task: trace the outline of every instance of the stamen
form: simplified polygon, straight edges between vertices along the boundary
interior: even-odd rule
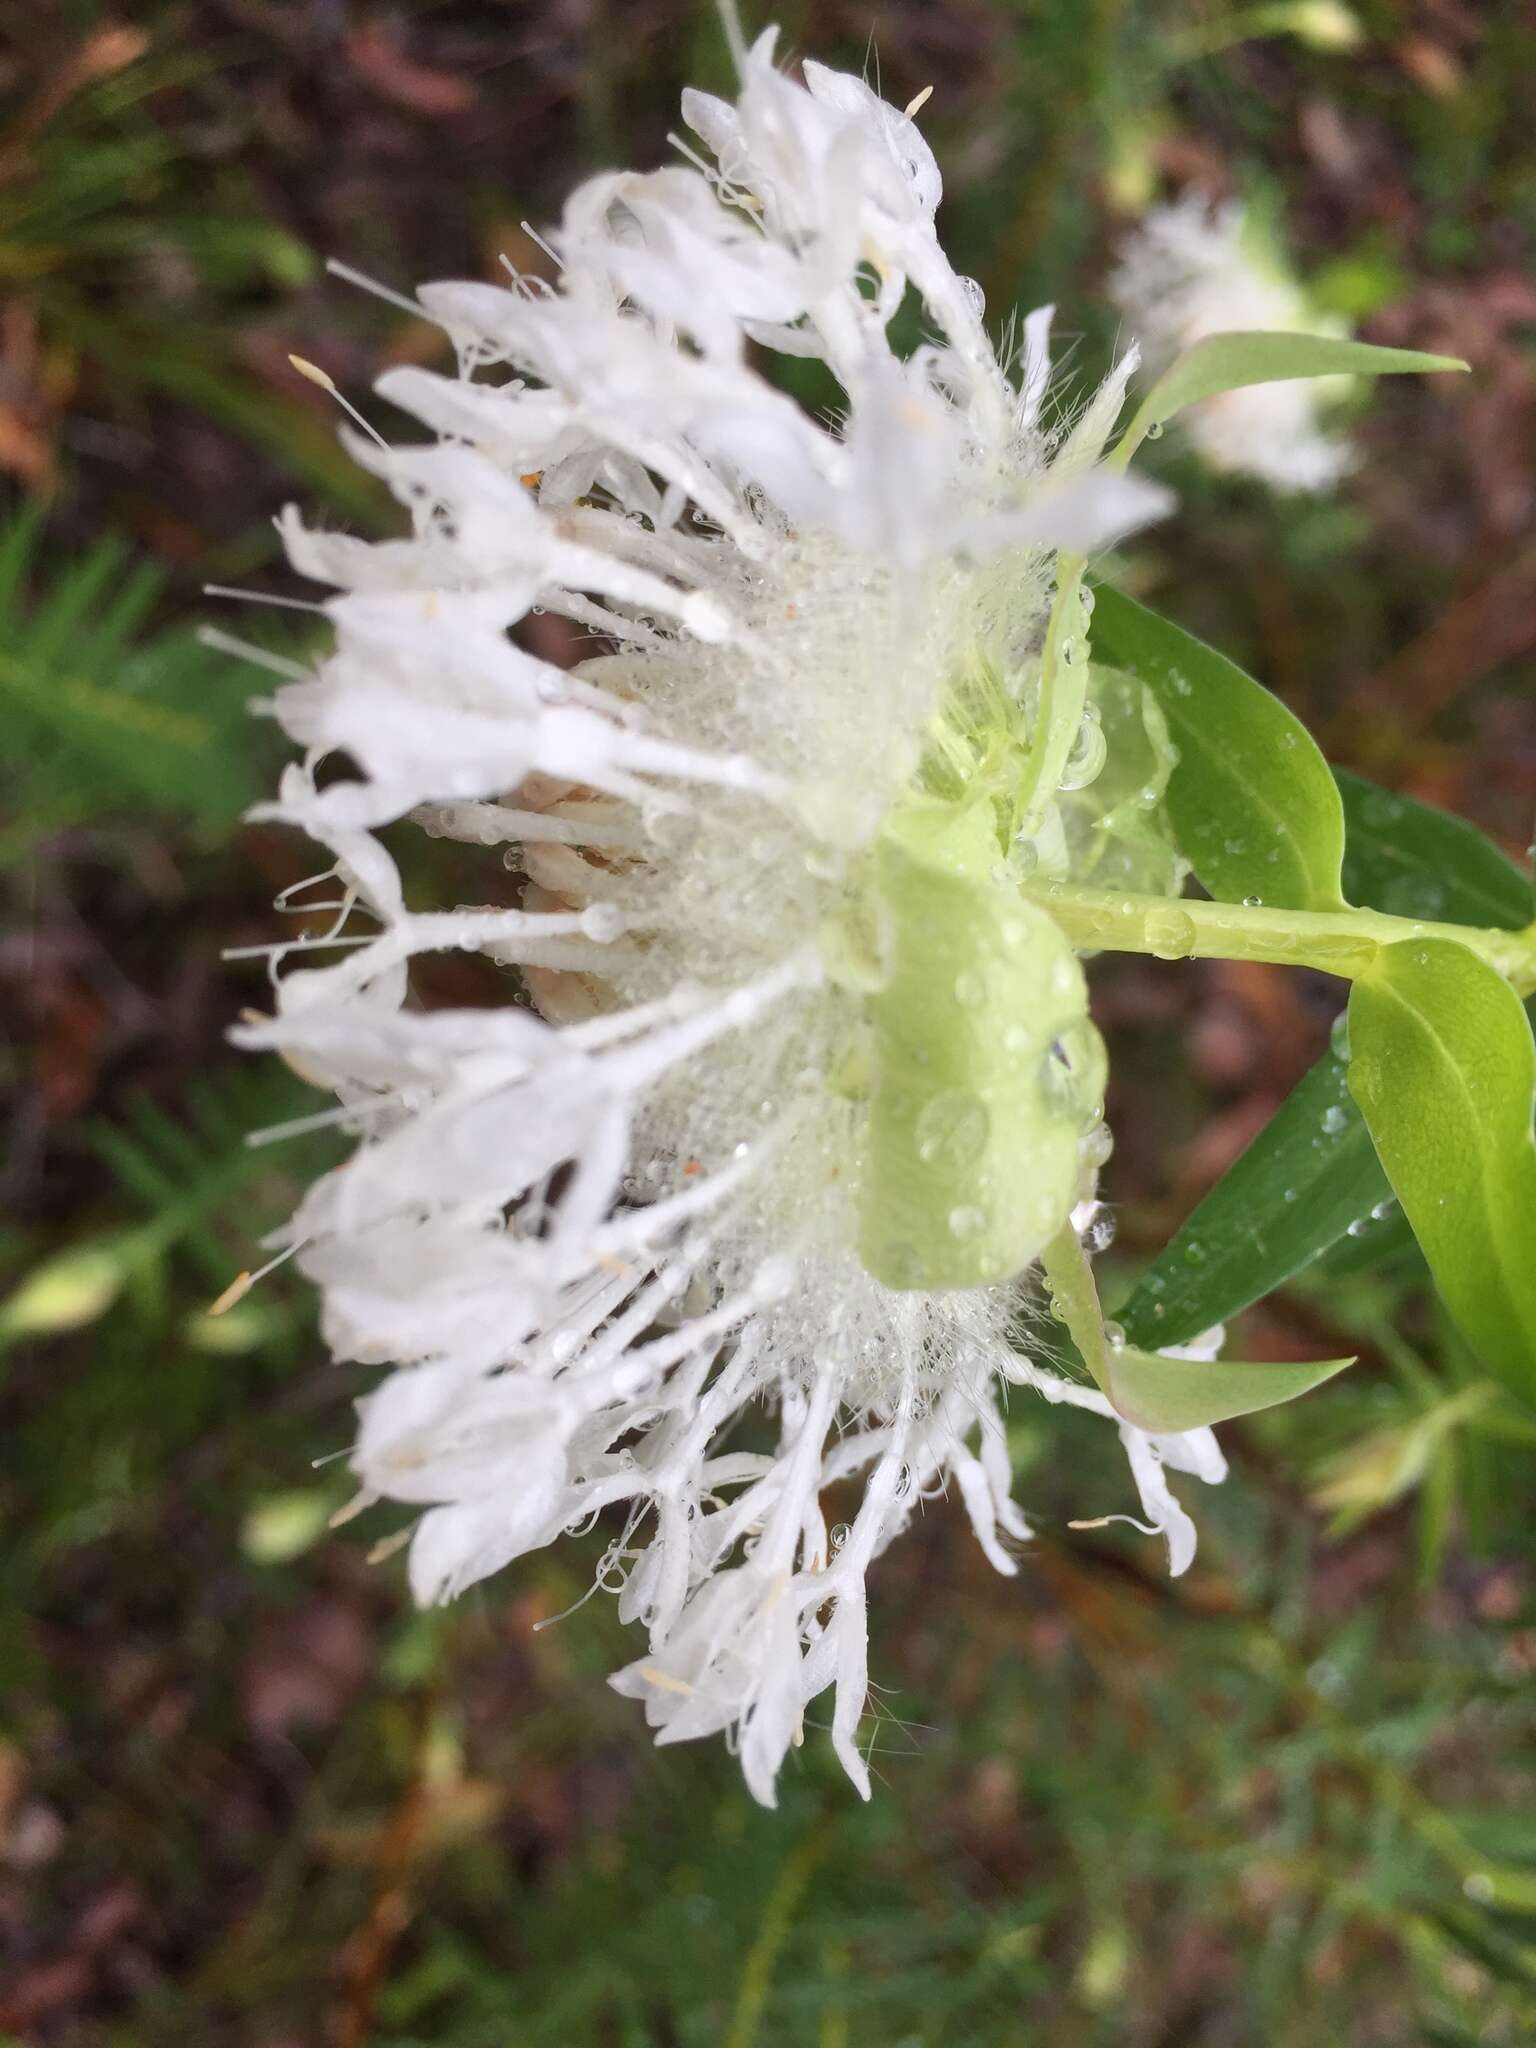
[[[359,410],[340,390],[328,373],[312,362],[290,352],[288,359],[299,374],[332,396],[348,415],[374,443],[387,453],[391,452],[388,443]]]
[[[223,1316],[241,1300],[264,1278],[296,1253],[305,1241],[301,1240],[283,1250],[256,1271],[242,1271],[204,1312],[210,1318]]]

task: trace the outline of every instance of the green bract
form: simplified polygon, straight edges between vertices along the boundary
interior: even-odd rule
[[[869,1159],[860,1217],[860,1257],[874,1277],[897,1289],[943,1289],[999,1282],[1031,1262],[1069,1214],[1078,1186],[1080,1137],[1099,1115],[1105,1074],[1103,1045],[1088,1017],[1086,983],[1073,950],[1048,913],[1023,900],[1001,863],[993,806],[985,797],[960,806],[914,797],[889,817],[876,844],[874,882],[887,950],[885,971],[867,1006],[874,1040]]]

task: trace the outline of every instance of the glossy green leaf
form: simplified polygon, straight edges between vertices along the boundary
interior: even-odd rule
[[[1491,840],[1469,823],[1438,808],[1384,789],[1356,775],[1334,769],[1346,818],[1344,888],[1350,902],[1396,915],[1517,929],[1532,920],[1533,908],[1529,878]]]
[[[1514,992],[1493,970],[1453,940],[1412,940],[1383,949],[1375,968],[1355,983],[1349,1002],[1350,1087],[1447,1306],[1462,1331],[1493,1372],[1526,1398],[1536,1402],[1536,1144],[1531,1127],[1536,1065],[1531,1026]]]
[[[1119,1413],[1136,1427],[1159,1433],[1177,1432],[1230,1420],[1290,1401],[1314,1389],[1355,1362],[1350,1358],[1303,1362],[1254,1363],[1222,1360],[1212,1361],[1171,1358],[1126,1346],[1109,1352],[1109,1395]]]
[[[1377,346],[1326,336],[1264,331],[1234,331],[1208,335],[1193,344],[1164,371],[1140,405],[1115,452],[1115,461],[1123,466],[1148,433],[1191,404],[1234,389],[1266,383],[1332,376],[1467,371],[1468,365],[1461,359]]]
[[[1168,811],[1180,846],[1207,890],[1219,900],[1259,899],[1267,905],[1303,911],[1340,908],[1345,817],[1339,791],[1320,751],[1303,726],[1271,693],[1203,642],[1109,587],[1096,592],[1093,635],[1095,656],[1138,676],[1156,696],[1179,754],[1167,789]]]
[[[1346,1064],[1331,1051],[1304,1077],[1264,1129],[1191,1214],[1175,1238],[1141,1278],[1129,1300],[1116,1313],[1131,1342],[1154,1347],[1182,1343],[1240,1311],[1287,1280],[1391,1200],[1392,1191],[1349,1090]]]

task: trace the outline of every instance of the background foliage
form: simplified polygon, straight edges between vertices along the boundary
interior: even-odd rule
[[[284,587],[268,521],[289,496],[364,528],[380,506],[334,449],[334,416],[286,356],[313,357],[360,402],[377,367],[431,352],[430,331],[321,275],[334,254],[392,284],[540,262],[525,234],[584,169],[662,159],[682,83],[726,84],[713,18],[688,0],[523,0],[512,6],[193,0],[111,14],[91,0],[13,4],[0,69],[0,657],[6,1218],[0,1229],[0,1945],[0,2038],[44,2044],[490,2048],[802,2048],[1527,2042],[1536,2019],[1530,1493],[1536,1426],[1490,1388],[1432,1304],[1398,1220],[1384,1216],[1243,1321],[1238,1356],[1363,1356],[1337,1386],[1226,1432],[1234,1481],[1200,1500],[1201,1559],[1176,1587],[1132,1532],[1069,1533],[1085,1501],[1122,1505],[1115,1458],[1068,1414],[1016,1408],[1013,1447],[1040,1541],[1018,1582],[995,1580],[952,1515],[936,1510],[877,1579],[878,1799],[862,1809],[810,1740],[775,1815],[754,1809],[716,1748],[657,1751],[601,1677],[627,1654],[603,1602],[535,1633],[585,1592],[592,1556],[532,1560],[444,1615],[411,1615],[368,1530],[327,1528],[356,1379],[324,1364],[305,1290],[280,1274],[217,1322],[204,1312],[329,1151],[323,1132],[251,1149],[243,1136],[314,1107],[296,1079],[233,1059],[222,1033],[261,982],[219,952],[271,936],[271,896],[305,872],[303,849],[237,819],[274,770],[259,671],[197,643],[204,580]],[[1058,301],[1085,385],[1114,341],[1098,289],[1123,222],[1150,199],[1193,188],[1274,207],[1321,297],[1378,341],[1466,356],[1470,379],[1383,383],[1355,426],[1361,469],[1333,501],[1285,500],[1198,473],[1172,432],[1152,453],[1184,508],[1124,565],[1130,586],[1277,689],[1341,764],[1466,815],[1520,855],[1534,782],[1536,30],[1519,0],[1363,0],[1348,51],[1329,7],[1105,0],[820,1],[781,9],[790,47],[873,68],[895,101],[935,86],[925,121],[947,170],[946,240],[993,310]],[[1113,1199],[1125,1289],[1325,1048],[1343,992],[1321,976],[1142,960],[1096,971],[1096,1009],[1115,1050]],[[230,622],[278,653],[296,637],[279,614]]]

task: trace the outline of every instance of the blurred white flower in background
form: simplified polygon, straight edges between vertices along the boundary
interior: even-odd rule
[[[282,1236],[323,1291],[325,1333],[336,1358],[395,1368],[363,1401],[354,1464],[365,1498],[418,1504],[409,1573],[418,1599],[437,1602],[608,1510],[614,1531],[601,1572],[650,1645],[613,1683],[642,1700],[661,1741],[727,1731],[761,1800],[818,1693],[835,1686],[832,1741],[864,1791],[865,1571],[927,1499],[953,1491],[999,1570],[1029,1529],[1011,1498],[1001,1390],[1025,1385],[1120,1425],[1145,1514],[1183,1570],[1194,1542],[1162,1467],[1222,1477],[1210,1431],[1158,1438],[1121,1425],[1104,1398],[1024,1356],[1022,1271],[1069,1213],[1086,1230],[1107,1138],[1080,970],[1042,913],[1001,926],[998,947],[1044,948],[1041,1005],[1015,1025],[1017,1074],[1050,1147],[1010,1160],[1016,1216],[1002,1235],[968,1202],[915,1221],[954,1252],[864,1241],[909,1195],[872,1165],[872,1121],[912,1148],[912,1181],[985,1152],[985,1105],[952,1089],[904,1105],[872,1070],[868,1008],[901,918],[870,880],[880,838],[930,773],[985,779],[964,689],[988,692],[1022,731],[1053,587],[1054,550],[1102,546],[1163,509],[1162,494],[1100,465],[1136,354],[1129,352],[1068,433],[1044,423],[1050,309],[1025,321],[1017,361],[998,362],[975,287],[952,271],[934,234],[939,172],[914,122],[853,79],[807,63],[803,87],[773,68],[771,34],[744,55],[737,104],[690,92],[683,113],[704,148],[689,167],[598,177],[575,191],[552,238],[560,278],[425,286],[419,304],[456,345],[459,375],[393,368],[378,389],[437,436],[399,449],[351,435],[351,449],[411,509],[412,537],[373,543],[283,520],[293,566],[328,586],[335,650],[275,692],[274,714],[305,753],[266,810],[333,854],[339,964],[283,973],[299,948],[274,949],[276,1014],[240,1030],[337,1094],[358,1149],[313,1189]],[[483,900],[446,911],[411,904],[383,830],[404,822],[484,853]],[[412,959],[447,948],[516,968],[531,1005],[427,1012],[410,995]],[[508,629],[542,608],[616,647],[567,674],[514,644]],[[842,391],[836,424],[809,417],[756,366],[772,353],[824,364]],[[903,358],[887,331],[908,293],[920,298],[930,337]],[[975,998],[962,977],[934,994],[941,1045]]]
[[[1123,241],[1107,289],[1155,376],[1195,341],[1227,331],[1265,331],[1347,336],[1347,323],[1319,312],[1287,271],[1279,248],[1240,201],[1217,205],[1197,193],[1147,213]],[[1280,490],[1322,492],[1333,488],[1354,464],[1348,443],[1326,431],[1321,419],[1353,381],[1346,376],[1269,382],[1230,390],[1190,406],[1184,426],[1199,456],[1214,470],[1250,474]]]

